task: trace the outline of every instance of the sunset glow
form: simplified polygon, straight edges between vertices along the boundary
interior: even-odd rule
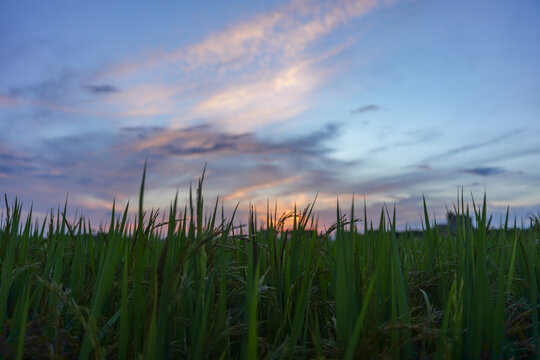
[[[377,217],[383,205],[397,206],[399,227],[419,225],[422,196],[440,221],[462,188],[466,201],[487,194],[489,211],[497,215],[510,206],[511,214],[519,219],[540,211],[540,90],[540,4],[533,0],[501,1],[351,0],[329,1],[305,0],[204,2],[77,4],[57,0],[44,2],[2,1],[0,12],[0,191],[43,214],[69,197],[68,208],[84,213],[96,223],[109,221],[113,198],[122,206],[137,199],[145,158],[148,162],[146,204],[166,209],[179,188],[181,201],[187,201],[190,184],[196,184],[206,163],[205,193],[210,204],[219,194],[229,212],[240,201],[239,214],[247,214],[249,204],[256,204],[259,214],[276,201],[281,212],[304,207],[318,195],[315,208],[323,226],[334,222],[337,199],[346,211],[354,198],[360,210],[365,199],[370,216]]]

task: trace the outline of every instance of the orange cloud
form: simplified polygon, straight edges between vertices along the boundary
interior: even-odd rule
[[[235,131],[248,131],[262,125],[292,117],[300,113],[306,109],[307,105],[305,100],[312,90],[325,74],[318,74],[311,70],[307,61],[289,66],[273,74],[269,78],[265,77],[246,84],[229,86],[219,91],[200,102],[192,111],[191,117],[210,119],[219,119],[219,125]]]
[[[247,21],[236,24],[223,31],[212,34],[200,42],[184,48],[180,48],[169,52],[156,51],[142,60],[117,65],[109,69],[108,75],[119,76],[129,76],[148,67],[158,67],[166,63],[175,63],[186,66],[188,70],[207,65],[231,65],[231,63],[248,63],[260,55],[277,53],[288,58],[295,58],[312,43],[348,21],[363,16],[378,6],[378,0],[342,0],[328,2],[323,5],[315,1],[293,1],[288,5],[273,11],[256,16]]]
[[[104,72],[101,76],[124,79],[135,87],[123,86],[125,90],[108,95],[107,102],[128,107],[120,112],[122,116],[148,116],[170,114],[174,117],[170,122],[172,126],[184,126],[197,119],[221,125],[232,131],[250,131],[267,124],[291,118],[305,111],[310,105],[308,99],[313,90],[320,86],[332,70],[317,66],[323,60],[339,53],[352,40],[343,38],[343,45],[330,50],[311,48],[317,41],[351,20],[362,17],[380,4],[377,0],[339,0],[324,2],[305,0],[294,0],[287,5],[251,18],[209,35],[200,42],[170,51],[156,50],[138,60],[115,65]],[[190,89],[189,93],[195,105],[179,103],[178,98],[186,89]],[[168,86],[145,85],[161,78]]]
[[[140,151],[152,148],[157,148],[169,145],[174,142],[181,141],[184,146],[188,148],[194,147],[203,148],[212,145],[207,142],[207,138],[201,132],[193,131],[189,132],[173,131],[169,131],[165,130],[158,133],[146,140],[142,140],[135,143],[135,150]]]
[[[84,208],[92,210],[112,210],[112,206],[113,202],[112,200],[104,200],[91,195],[76,195],[74,199],[74,203]]]
[[[259,190],[268,189],[275,189],[285,185],[295,183],[300,180],[305,175],[297,175],[289,178],[263,183],[243,187],[237,189],[232,193],[224,197],[224,200],[244,200],[255,195]]]

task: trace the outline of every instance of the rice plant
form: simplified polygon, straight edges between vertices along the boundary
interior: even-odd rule
[[[540,265],[538,217],[528,229],[509,224],[508,213],[503,227],[496,229],[491,226],[484,198],[481,204],[465,207],[462,195],[454,209],[457,219],[475,218],[476,228],[468,220],[456,221],[455,230],[440,227],[430,220],[425,202],[423,232],[396,232],[396,209],[383,208],[377,225],[354,218],[358,212],[352,203],[348,218],[336,203],[336,221],[327,232],[318,232],[314,218],[314,204],[281,216],[267,208],[266,223],[258,224],[254,208],[242,227],[235,218],[236,210],[227,217],[218,201],[206,207],[202,191],[204,174],[186,206],[179,209],[176,196],[170,204],[167,221],[158,223],[159,211],[144,211],[145,175],[141,184],[137,216],[132,222],[128,216],[129,204],[120,212],[113,208],[108,229],[96,229],[82,217],[70,222],[66,217],[67,206],[52,212],[40,223],[35,223],[31,208],[23,219],[21,202],[6,199],[0,227],[0,351],[5,358],[158,359],[217,359],[389,358],[418,359],[538,358],[540,353],[538,314]],[[368,218],[365,203],[361,220]]]

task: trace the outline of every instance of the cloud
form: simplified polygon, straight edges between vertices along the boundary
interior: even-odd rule
[[[35,174],[34,176],[41,179],[54,181],[57,180],[63,180],[68,178],[68,176],[64,174],[56,173],[37,173],[39,174]]]
[[[0,107],[15,107],[19,106],[19,103],[18,99],[12,96],[8,96],[0,93]]]
[[[242,201],[252,200],[257,201],[271,197],[289,201],[301,193],[312,191],[314,196],[316,191],[332,193],[344,187],[352,188],[348,182],[336,178],[336,175],[351,166],[351,162],[340,161],[332,158],[330,146],[337,138],[340,127],[334,123],[310,133],[283,138],[264,138],[252,132],[236,133],[223,131],[216,127],[207,124],[198,126],[175,129],[152,127],[132,127],[123,130],[122,139],[115,147],[117,153],[130,154],[134,158],[140,159],[147,156],[153,172],[156,176],[154,185],[171,189],[175,189],[178,185],[186,186],[201,172],[203,163],[208,163],[207,182],[211,186],[213,182],[218,183],[220,197],[228,201],[240,200],[240,194],[246,195]],[[135,179],[139,178],[142,164],[138,163],[134,169],[127,172],[138,174]],[[155,195],[163,198],[164,191]],[[171,200],[162,198],[166,202]]]
[[[33,189],[42,188],[36,184],[48,184],[56,188],[47,197],[64,192],[88,194],[101,199],[125,199],[136,195],[145,156],[149,158],[149,183],[155,188],[175,188],[181,184],[186,185],[199,175],[205,162],[209,163],[209,175],[220,181],[220,193],[224,197],[240,191],[247,193],[244,188],[251,189],[251,194],[261,194],[257,189],[264,183],[283,184],[272,191],[277,195],[284,192],[291,193],[303,186],[307,188],[323,187],[330,188],[336,186],[334,175],[347,164],[329,157],[329,145],[337,136],[339,129],[337,125],[331,124],[321,129],[307,134],[278,139],[258,137],[252,131],[239,134],[222,131],[210,125],[202,125],[177,129],[170,129],[162,127],[131,127],[116,131],[87,133],[44,139],[35,143],[29,154],[16,155],[13,151],[1,151],[2,159],[15,159],[4,164],[0,172],[11,179],[8,191],[22,188]],[[300,174],[297,184],[282,182],[293,173]],[[162,205],[161,200],[165,201],[163,193],[151,200]],[[38,197],[44,197],[47,193],[33,194]]]
[[[24,111],[19,113],[19,119],[9,126],[20,129],[29,124],[50,128],[50,121],[73,124],[77,120],[74,115],[91,116],[93,125],[103,121],[110,127],[112,121],[124,111],[130,111],[125,109],[113,111],[113,107],[107,107],[108,103],[103,101],[108,97],[122,92],[117,88],[106,83],[98,84],[80,85],[83,78],[92,77],[91,75],[83,75],[81,72],[65,69],[48,75],[44,80],[31,81],[24,84],[19,84],[7,88],[4,93],[0,93],[0,108],[4,107]],[[98,98],[88,96],[88,94],[103,95]],[[125,105],[120,102],[115,105]],[[142,101],[142,106],[148,105]]]
[[[208,124],[177,129],[153,126],[125,128],[119,131],[99,132],[59,137],[36,143],[36,148],[26,153],[15,152],[5,147],[0,150],[2,190],[12,195],[23,189],[26,202],[34,202],[37,211],[62,202],[68,192],[70,196],[69,205],[84,207],[84,214],[95,224],[108,219],[113,197],[117,199],[117,207],[123,207],[130,198],[132,202],[137,198],[145,155],[148,159],[146,208],[157,207],[164,209],[174,196],[176,189],[180,189],[180,203],[186,202],[189,185],[200,176],[204,163],[208,163],[205,190],[206,199],[219,195],[228,211],[242,200],[238,218],[244,221],[249,201],[263,213],[267,202],[277,200],[279,212],[293,209],[294,204],[302,207],[319,193],[316,208],[321,218],[321,225],[334,221],[336,198],[347,209],[353,192],[360,195],[356,199],[367,199],[369,216],[378,216],[383,201],[398,206],[398,225],[417,223],[422,205],[421,193],[426,194],[430,211],[435,213],[440,219],[444,218],[444,202],[454,198],[455,186],[462,185],[466,175],[474,171],[484,176],[495,175],[499,168],[473,168],[458,172],[433,168],[429,171],[410,167],[397,169],[393,174],[376,177],[355,172],[362,168],[362,159],[346,162],[332,158],[331,145],[336,142],[342,129],[338,124],[331,124],[314,131],[285,138],[262,137],[253,132],[235,133],[225,131]]]
[[[334,206],[336,195],[345,194],[347,199],[352,192],[362,193],[373,199],[386,199],[390,202],[400,202],[406,192],[420,188],[427,183],[448,181],[448,173],[437,171],[429,172],[403,169],[392,175],[375,177],[356,175],[354,170],[361,168],[362,159],[345,162],[332,157],[331,144],[335,143],[340,131],[339,124],[330,124],[325,127],[311,133],[283,139],[266,139],[249,132],[236,134],[221,131],[217,128],[208,125],[179,129],[153,128],[132,128],[124,130],[131,140],[125,139],[124,145],[126,153],[146,154],[153,165],[153,171],[159,173],[161,179],[172,179],[191,170],[200,171],[202,163],[208,162],[207,182],[218,182],[221,198],[229,201],[250,200],[260,205],[267,199],[279,199],[280,203],[293,204],[295,200],[300,203],[299,193],[305,198],[314,197],[315,193],[324,194],[324,201],[319,197],[324,204]],[[163,182],[161,186],[170,186]],[[396,197],[389,196],[396,193]]]
[[[68,69],[64,69],[55,73],[49,75],[43,80],[34,81],[24,84],[19,84],[7,88],[4,94],[0,93],[0,107],[20,108],[24,109],[28,108],[33,110],[33,115],[39,116],[46,112],[58,113],[59,112],[72,114],[77,113],[92,113],[96,111],[84,108],[84,104],[81,102],[84,98],[79,85],[82,75],[78,72]],[[102,87],[108,85],[100,85],[96,88],[92,87],[82,87],[87,91],[92,91],[107,90]],[[96,104],[91,104],[93,110]]]
[[[241,201],[246,199],[263,190],[263,194],[268,194],[268,191],[276,188],[294,184],[303,178],[303,175],[296,175],[286,178],[280,178],[276,180],[246,186],[236,189],[231,193],[227,194],[224,198],[224,200],[232,200]]]
[[[308,96],[311,92],[322,80],[325,75],[323,71],[316,73],[311,69],[308,62],[302,62],[287,67],[276,72],[260,78],[258,76],[248,83],[228,86],[203,100],[192,110],[191,117],[213,120],[221,126],[232,130],[241,131],[252,130],[260,126],[290,118],[306,110]]]
[[[534,147],[529,147],[525,149],[506,149],[506,151],[502,154],[498,155],[497,160],[502,161],[502,160],[515,159],[523,159],[529,157],[536,156],[540,155],[540,147],[538,146],[532,146]]]
[[[498,136],[485,141],[458,147],[449,150],[433,156],[425,158],[422,162],[430,162],[437,161],[463,153],[494,145],[499,145],[501,141],[504,141],[519,134],[523,133],[526,129],[516,129],[508,133]]]
[[[71,97],[76,87],[75,85],[78,75],[73,71],[65,69],[44,80],[18,86],[11,87],[7,93],[13,97],[30,99],[35,101],[49,103],[57,103]]]
[[[25,98],[20,96],[6,95],[0,93],[0,107],[11,108],[34,108],[52,110],[62,112],[71,113],[75,112],[75,109],[71,107],[57,104],[53,102],[38,100]]]
[[[475,174],[473,175],[488,176],[497,175],[501,174],[505,172],[506,171],[502,169],[497,167],[475,167],[477,168],[472,168],[464,169],[463,172],[466,173]]]
[[[377,105],[371,104],[370,104],[358,108],[352,111],[352,114],[359,114],[368,112],[373,111],[379,110],[380,109]]]
[[[0,173],[6,174],[10,174],[15,172],[16,169],[13,167],[12,166],[0,165]]]
[[[272,137],[271,131],[301,119],[296,117],[318,100],[313,92],[344,66],[350,57],[336,58],[362,31],[346,31],[346,38],[334,33],[338,28],[361,18],[384,3],[373,0],[295,1],[210,34],[200,41],[180,47],[167,42],[167,51],[150,46],[148,55],[126,57],[126,62],[110,66],[98,76],[90,72],[84,76],[69,70],[53,74],[43,81],[7,89],[8,93],[0,94],[0,107],[13,108],[80,112],[89,115],[99,112],[98,116],[70,116],[54,113],[54,118],[65,122],[60,127],[29,114],[40,128],[30,125],[24,152],[0,152],[0,173],[2,188],[8,191],[24,191],[28,197],[47,199],[47,206],[59,200],[68,191],[82,196],[73,198],[77,204],[97,211],[108,210],[113,198],[126,200],[137,196],[145,155],[149,158],[148,191],[154,192],[146,201],[162,206],[167,204],[177,187],[185,191],[188,184],[199,176],[204,163],[208,162],[207,184],[211,192],[218,192],[228,201],[244,200],[263,201],[273,196],[290,207],[294,203],[312,199],[315,192],[320,194],[318,203],[334,212],[335,199],[338,195],[348,200],[352,191],[366,194],[367,200],[395,202],[414,208],[420,199],[413,195],[425,190],[441,193],[475,177],[470,175],[495,176],[499,168],[462,165],[451,170],[436,166],[436,161],[497,144],[515,133],[479,140],[467,145],[428,154],[420,167],[400,167],[401,159],[391,158],[392,172],[380,177],[380,169],[386,166],[384,157],[356,158],[347,162],[333,156],[332,148],[347,146],[339,137],[343,129],[335,123],[317,130],[316,120],[299,127],[305,132],[297,136]],[[433,132],[402,132],[401,141],[394,144],[389,137],[383,140],[385,147],[377,150],[412,159],[414,154],[395,149],[433,140]],[[349,149],[350,154],[366,154],[373,143],[359,139],[358,144]],[[357,115],[380,110],[379,105],[367,103],[351,111]],[[528,150],[529,156],[538,154],[538,147]],[[6,127],[22,118],[13,116]],[[7,130],[0,138],[9,139]],[[12,134],[27,132],[11,130]],[[117,129],[128,124],[131,128]]]
[[[9,177],[17,175],[23,175],[25,176],[38,168],[33,165],[34,158],[26,154],[19,151],[15,151],[7,147],[7,145],[0,145],[0,173],[4,174],[4,177]]]
[[[280,58],[293,59],[307,49],[309,45],[329,33],[337,27],[352,19],[360,17],[377,7],[379,1],[373,0],[344,0],[327,2],[324,6],[317,1],[294,1],[287,5],[272,11],[255,16],[247,21],[236,24],[220,32],[213,33],[200,42],[189,46],[171,51],[156,51],[143,59],[136,62],[129,62],[113,66],[105,73],[111,75],[128,76],[152,67],[157,68],[170,63],[180,64],[189,70],[209,65],[216,65],[234,68],[257,61],[269,61],[259,57],[263,54],[272,55]]]
[[[145,156],[148,156],[149,166],[147,180],[147,207],[162,207],[171,200],[176,188],[183,189],[183,195],[193,180],[200,176],[204,163],[208,162],[206,195],[219,194],[228,202],[266,199],[270,197],[282,199],[287,204],[299,199],[295,194],[302,193],[307,198],[313,196],[316,191],[332,193],[344,185],[334,176],[348,164],[329,157],[328,144],[335,140],[340,126],[330,124],[325,127],[310,133],[280,139],[262,138],[251,132],[239,134],[222,131],[210,125],[204,125],[175,129],[159,127],[130,127],[117,131],[86,133],[45,139],[34,143],[34,147],[24,154],[19,154],[9,149],[1,151],[2,166],[0,170],[3,191],[14,196],[20,195],[20,189],[26,189],[23,198],[36,204],[36,209],[45,209],[52,204],[60,203],[67,193],[71,194],[70,205],[83,207],[86,215],[95,220],[108,218],[107,212],[114,197],[120,205],[137,196]]]
[[[182,93],[181,87],[164,85],[157,83],[129,87],[119,91],[105,93],[104,104],[107,109],[108,113],[116,116],[127,117],[155,116],[166,114],[171,114],[177,107],[178,99],[176,97]]]
[[[151,154],[174,155],[194,155],[205,156],[213,154],[223,157],[228,157],[234,155],[240,156],[261,154],[268,155],[274,154],[317,155],[321,156],[329,151],[325,143],[331,141],[337,134],[340,127],[336,124],[328,124],[324,129],[305,135],[301,135],[286,139],[279,140],[261,139],[252,132],[237,133],[224,132],[208,124],[176,129],[154,127],[137,127],[125,128],[124,132],[132,134],[136,138],[125,144],[131,151],[142,152],[147,152]]]
[[[122,92],[105,94],[103,100],[110,113],[124,118],[158,116],[171,118],[167,125],[182,127],[202,122],[213,123],[228,131],[241,132],[250,131],[295,117],[310,107],[314,90],[322,85],[339,67],[336,63],[330,66],[322,64],[351,45],[352,37],[337,42],[318,44],[319,40],[330,34],[339,27],[363,16],[378,7],[378,0],[346,0],[327,2],[295,0],[288,4],[250,18],[208,35],[198,42],[167,51],[160,49],[149,50],[140,56],[130,56],[130,61],[110,65],[102,70],[93,82],[106,84],[113,83],[121,85]],[[130,125],[143,125],[141,118]]]
[[[73,199],[76,203],[86,209],[95,210],[103,210],[108,211],[112,210],[112,206],[113,202],[109,199],[105,199],[90,195],[84,195],[74,194]]]
[[[101,84],[99,85],[84,85],[83,88],[89,92],[96,95],[105,94],[115,93],[119,91],[119,89],[114,86],[107,84]]]

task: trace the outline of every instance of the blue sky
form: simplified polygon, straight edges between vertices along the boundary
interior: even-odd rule
[[[498,1],[441,1],[407,0],[155,2],[151,5],[141,1],[76,3],[65,1],[0,1],[0,159],[0,191],[23,200],[41,214],[69,197],[70,207],[86,214],[94,222],[107,221],[113,198],[122,204],[136,199],[145,157],[149,163],[147,206],[167,207],[178,187],[185,200],[190,183],[198,178],[207,162],[206,195],[211,198],[219,195],[228,209],[239,202],[244,215],[250,202],[265,210],[267,199],[284,211],[312,200],[318,192],[317,207],[322,222],[329,224],[335,213],[336,198],[348,206],[354,194],[359,203],[365,198],[371,214],[377,214],[382,204],[396,204],[400,226],[419,223],[423,194],[432,213],[443,222],[446,205],[451,208],[459,188],[480,198],[486,190],[489,208],[496,216],[508,206],[518,219],[540,210],[540,31],[540,4],[534,0]]]

